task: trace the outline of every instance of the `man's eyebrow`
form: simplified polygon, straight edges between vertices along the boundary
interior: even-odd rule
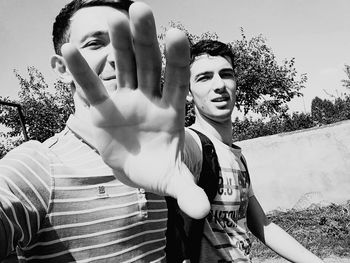
[[[225,68],[219,71],[222,72],[227,72],[234,73],[234,70],[231,68]]]
[[[201,76],[206,75],[210,75],[214,73],[211,71],[205,71],[197,73],[194,77],[195,80],[199,78]],[[231,68],[223,68],[225,69],[221,69],[220,72],[221,73],[230,73],[234,74],[234,70]]]

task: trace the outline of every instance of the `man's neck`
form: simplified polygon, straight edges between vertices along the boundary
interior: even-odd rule
[[[73,96],[75,109],[74,115],[76,119],[84,120],[84,123],[88,125],[89,127],[86,128],[90,129],[91,122],[90,115],[90,110],[89,106],[86,101],[81,98],[77,92],[75,92]]]
[[[77,96],[75,96],[74,99],[75,111],[73,115],[74,115],[73,121],[69,122],[74,126],[75,131],[79,133],[80,136],[89,141],[90,144],[95,145],[94,141],[92,125],[91,117],[89,107]]]
[[[194,124],[194,126],[196,126],[207,134],[209,134],[213,136],[227,145],[231,145],[232,143],[232,121],[228,120],[224,122],[216,122],[209,119],[208,118],[204,118],[198,114],[197,116],[196,114],[196,120]]]

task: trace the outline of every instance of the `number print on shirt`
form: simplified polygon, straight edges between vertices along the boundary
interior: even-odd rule
[[[233,193],[235,187],[232,181],[232,178],[225,178],[225,182],[224,183],[224,178],[221,176],[219,176],[219,181],[218,194],[221,195],[227,195],[231,196]]]

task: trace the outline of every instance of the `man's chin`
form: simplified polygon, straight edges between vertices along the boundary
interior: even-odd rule
[[[219,124],[222,123],[231,122],[231,116],[232,112],[229,111],[225,114],[220,114],[216,115],[206,116],[206,120],[207,119],[211,121]]]
[[[103,83],[105,87],[106,88],[108,93],[110,94],[117,90],[117,80],[115,79],[109,79],[111,80],[107,80],[103,81]]]

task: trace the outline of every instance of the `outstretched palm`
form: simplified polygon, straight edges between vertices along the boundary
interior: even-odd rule
[[[126,184],[136,187],[141,187],[158,194],[169,195],[177,198],[180,208],[191,217],[198,218],[204,217],[209,209],[209,203],[204,191],[195,184],[192,175],[182,161],[182,153],[184,141],[184,103],[188,91],[189,73],[189,47],[187,39],[183,34],[176,30],[168,31],[166,43],[166,56],[167,60],[164,89],[160,90],[161,59],[156,34],[154,19],[151,10],[144,3],[135,3],[130,8],[130,20],[121,14],[117,17],[110,18],[110,33],[111,41],[115,55],[115,60],[118,89],[109,95],[97,75],[89,67],[77,49],[69,43],[63,47],[62,52],[70,70],[76,81],[83,89],[90,104],[91,115],[95,128],[96,145],[104,161],[114,170],[118,179]]]

